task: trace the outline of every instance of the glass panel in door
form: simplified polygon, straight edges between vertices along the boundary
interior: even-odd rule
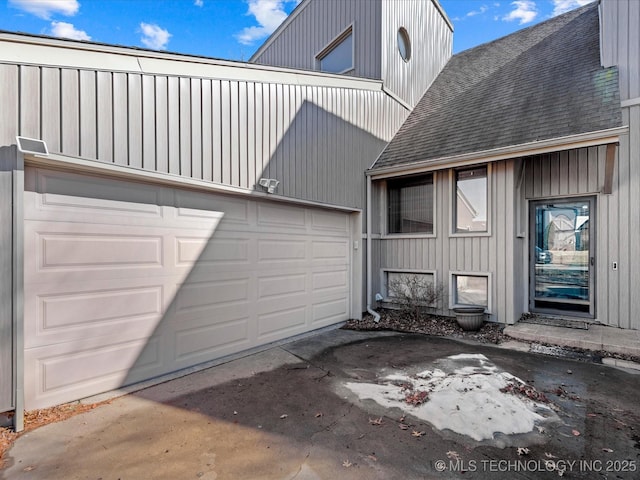
[[[593,238],[591,238],[592,226],[592,199],[536,203],[532,205],[533,248],[531,253],[532,283],[532,310],[563,313],[574,313],[580,315],[592,315],[593,293],[592,269],[593,259],[591,251]]]

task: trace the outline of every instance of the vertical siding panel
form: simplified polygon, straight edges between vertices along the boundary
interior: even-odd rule
[[[263,88],[263,84],[258,82],[255,86],[255,117],[254,121],[255,137],[255,154],[254,167],[256,184],[263,175],[263,159],[264,151],[263,153],[264,134],[264,111]]]
[[[169,163],[169,173],[180,175],[180,123],[179,119],[180,111],[180,92],[179,79],[175,77],[168,77],[167,83],[168,111],[168,141]]]
[[[3,87],[0,94],[11,94],[2,99],[2,116],[8,116],[0,121],[7,126],[12,124],[12,115],[19,111],[20,117],[20,135],[32,138],[41,138],[40,129],[40,67],[20,66],[20,90],[23,94],[19,95],[13,89],[17,87],[17,78],[18,70],[16,66],[2,65],[0,69],[0,83]],[[18,111],[17,106],[11,107],[17,97],[20,102]],[[3,144],[8,144],[4,139],[6,135],[2,135]],[[11,131],[13,126],[6,130]],[[14,137],[10,143],[15,142]]]
[[[54,152],[61,152],[61,125],[60,120],[61,116],[60,107],[60,70],[55,68],[42,68],[41,77],[41,87],[42,103],[41,122],[42,140],[46,142],[49,151]],[[17,67],[11,67],[12,73],[17,72]],[[17,85],[17,79],[9,85]],[[11,139],[8,143],[12,144],[15,140]],[[16,99],[18,95],[16,91]]]
[[[169,117],[168,94],[168,78],[163,76],[157,76],[155,80],[155,157],[156,167],[159,172],[165,173],[169,173]],[[154,120],[150,118],[149,121]]]
[[[559,193],[562,195],[566,195],[570,192],[569,177],[570,173],[569,162],[569,156],[568,152],[564,151],[557,154],[560,167],[559,172],[558,180],[559,184]]]
[[[255,188],[256,182],[256,133],[255,92],[255,83],[251,82],[247,84],[247,138],[246,142],[247,146],[247,184],[249,188]]]
[[[282,169],[282,178],[283,184],[280,192],[285,195],[291,196],[293,192],[292,178],[295,178],[295,173],[291,161],[291,127],[290,96],[291,86],[285,84],[282,89],[282,130],[280,135],[281,139],[280,142]]]
[[[629,144],[629,154],[624,160],[630,164],[629,178],[634,180],[630,187],[630,195],[628,207],[630,214],[630,218],[628,235],[630,248],[629,257],[630,280],[622,294],[630,298],[629,310],[631,314],[626,326],[630,328],[640,329],[640,322],[638,314],[640,310],[640,295],[634,294],[636,288],[640,283],[640,229],[640,213],[638,209],[640,202],[640,165],[637,160],[640,156],[640,137],[636,134],[629,143],[629,136],[625,136],[623,142]],[[629,108],[629,124],[631,132],[640,132],[640,105]],[[636,12],[636,19],[640,21],[640,7]]]
[[[0,106],[2,110],[0,117],[0,141],[2,145],[11,145],[16,143],[15,137],[19,130],[19,122],[20,118],[18,98],[19,98],[19,71],[18,67],[10,65],[0,65],[0,85],[3,85],[0,89]]]
[[[230,153],[231,151],[230,164],[231,173],[230,181],[232,185],[239,186],[240,184],[239,178],[240,176],[239,143],[239,97],[238,82],[232,81],[230,85]]]
[[[111,73],[103,72],[97,72],[97,113],[98,157],[101,161],[114,162],[113,147],[113,78]]]
[[[569,160],[568,165],[568,188],[569,192],[578,192],[578,156],[575,150],[570,150],[568,153]]]
[[[153,76],[147,75],[142,76],[142,128],[142,167],[146,170],[157,170],[156,161],[156,146],[157,142],[156,133],[156,92],[155,88],[156,80]]]
[[[79,85],[79,70],[61,69],[61,110],[62,116],[61,120],[62,146],[62,151],[66,154],[74,156],[78,156],[80,152],[79,139],[80,122]]]
[[[578,187],[577,191],[580,193],[586,193],[588,190],[588,149],[581,149],[577,151],[577,156],[578,170],[577,175],[578,183]]]
[[[262,83],[262,116],[261,120],[262,128],[262,147],[261,162],[262,164],[260,177],[269,177],[270,145],[271,118],[270,105],[270,85]]]
[[[618,270],[618,275],[620,282],[617,291],[619,306],[619,315],[618,326],[624,328],[628,328],[630,324],[630,307],[629,294],[625,291],[630,284],[631,276],[631,271],[634,267],[630,255],[630,244],[629,229],[631,220],[630,216],[630,183],[631,179],[630,175],[629,148],[629,143],[620,146],[622,155],[618,156],[624,160],[617,162],[619,169],[618,201],[619,217],[618,244],[619,251],[618,256],[619,265]],[[638,205],[637,204],[634,209],[637,213]],[[638,181],[638,176],[633,180]],[[637,242],[638,238],[634,240]]]
[[[122,165],[128,165],[128,123],[127,119],[128,115],[127,82],[127,75],[123,73],[113,73],[113,135],[114,163]]]
[[[239,140],[239,186],[249,188],[248,177],[248,136],[247,132],[248,128],[248,112],[247,89],[247,82],[239,82],[238,88],[239,88]]]
[[[599,177],[598,169],[598,147],[590,147],[587,154],[588,162],[588,179],[587,192],[597,192],[599,189],[599,185],[598,181]]]
[[[222,142],[223,124],[228,124],[228,120],[223,120],[222,116],[223,112],[221,94],[222,96],[222,82],[218,80],[212,80],[212,143],[213,181],[217,183],[222,183],[222,172],[224,159],[222,151],[223,141]]]
[[[202,108],[202,178],[210,182],[213,178],[212,153],[213,148],[212,125],[212,81],[205,78],[202,82],[202,98],[201,100]]]
[[[276,85],[272,84],[268,84],[269,94],[269,108],[268,125],[269,133],[268,162],[265,170],[268,174],[268,178],[277,178],[277,172],[275,162],[275,157],[277,142],[277,102]]]
[[[191,105],[191,177],[198,179],[203,179],[203,163],[202,158],[203,144],[202,117],[203,113],[202,104],[202,87],[200,79],[191,79],[191,97],[190,101]]]
[[[142,82],[141,75],[133,74],[128,74],[128,142],[129,148],[128,152],[129,160],[129,165],[138,168],[142,168],[143,140],[141,135],[142,129]]]
[[[231,103],[230,95],[231,91],[230,82],[222,80],[221,85],[221,155],[222,172],[221,179],[222,183],[229,184],[231,183]]]
[[[96,159],[98,154],[97,149],[97,82],[97,72],[81,70],[80,73],[80,136],[80,155],[85,158]]]
[[[191,139],[191,83],[189,78],[179,78],[179,128],[180,176],[192,177]]]

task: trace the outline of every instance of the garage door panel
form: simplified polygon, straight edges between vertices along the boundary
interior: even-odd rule
[[[243,278],[241,279],[231,279],[189,283],[181,285],[178,290],[174,301],[176,314],[179,314],[208,309],[209,310],[214,307],[223,306],[226,304],[240,305],[247,302],[249,298],[249,278]]]
[[[25,397],[31,399],[32,408],[40,408],[44,406],[59,403],[61,398],[77,399],[95,394],[105,389],[115,389],[126,383],[127,378],[146,378],[161,370],[161,362],[160,339],[156,337],[138,339],[102,347],[95,345],[91,341],[80,344],[73,342],[38,348],[25,351]]]
[[[250,203],[243,199],[239,199],[231,197],[218,196],[213,200],[211,195],[207,194],[182,190],[175,190],[175,204],[177,208],[177,216],[180,220],[189,221],[195,220],[198,221],[203,218],[218,218],[223,219],[225,223],[234,224],[236,227],[242,225],[248,225],[250,221],[249,214],[249,209]]]
[[[25,197],[25,212],[29,212],[28,219],[48,219],[53,211],[61,220],[84,221],[88,215],[95,221],[95,215],[130,217],[140,220],[146,217],[156,219],[161,217],[165,189],[132,182],[116,182],[98,177],[92,177],[87,181],[88,176],[71,174],[67,172],[28,169],[25,176],[25,184],[27,191]]]
[[[331,298],[320,301],[313,304],[312,313],[312,324],[330,324],[343,320],[347,314],[348,316],[348,302],[344,297],[340,296],[340,297],[331,299]]]
[[[175,335],[175,341],[176,361],[186,366],[189,362],[203,362],[220,355],[220,351],[240,350],[251,346],[249,338],[249,316],[217,324],[206,324],[196,327],[177,331]]]
[[[257,204],[257,224],[261,226],[272,227],[283,227],[288,229],[303,230],[307,230],[307,223],[306,210],[299,208],[282,205],[261,203]]]
[[[345,268],[338,270],[333,270],[317,272],[312,272],[312,284],[314,292],[333,292],[337,290],[341,293],[344,293],[348,288],[348,272]]]
[[[347,241],[340,241],[318,240],[312,242],[312,254],[314,260],[337,260],[341,262],[345,262],[345,258],[347,258],[348,250],[348,245]]]
[[[42,286],[38,292],[25,296],[24,312],[25,346],[27,348],[89,338],[108,337],[116,331],[121,335],[128,335],[133,338],[151,335],[162,318],[166,302],[166,289],[164,285],[153,284],[136,286],[132,284],[124,288],[113,283],[107,284],[93,282],[89,284],[76,284],[72,283]],[[151,283],[154,279],[148,279],[145,283]]]
[[[307,288],[306,283],[307,274],[303,271],[296,273],[292,272],[288,274],[270,275],[258,276],[258,300],[286,297],[295,294],[304,294]]]
[[[307,258],[307,245],[305,241],[268,240],[258,240],[258,262],[296,262]]]
[[[190,267],[197,262],[199,266],[203,267],[208,265],[215,266],[223,264],[228,264],[249,263],[250,240],[239,238],[221,238],[177,236],[175,239],[176,247],[176,264],[181,267],[186,266]]]
[[[297,307],[273,309],[272,313],[265,313],[258,315],[258,339],[265,341],[271,341],[293,335],[306,328],[306,305],[303,304]]]
[[[344,236],[349,234],[350,228],[350,224],[349,217],[340,212],[318,211],[313,211],[311,215],[311,222],[312,232],[315,234],[324,236],[329,235]]]

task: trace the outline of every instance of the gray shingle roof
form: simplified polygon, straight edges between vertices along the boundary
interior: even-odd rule
[[[453,56],[375,164],[372,169],[445,158],[450,156],[487,150],[622,126],[617,68],[601,68],[600,61],[598,4],[591,4],[487,44],[476,47]]]

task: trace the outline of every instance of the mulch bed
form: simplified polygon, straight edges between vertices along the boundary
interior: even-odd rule
[[[452,317],[425,314],[416,319],[399,310],[381,309],[377,312],[381,315],[379,323],[374,322],[373,317],[368,314],[361,320],[350,320],[341,328],[353,330],[389,330],[410,333],[416,333],[473,340],[483,343],[499,344],[504,340],[509,338],[502,333],[505,325],[486,321],[479,331],[471,332],[463,330]]]

